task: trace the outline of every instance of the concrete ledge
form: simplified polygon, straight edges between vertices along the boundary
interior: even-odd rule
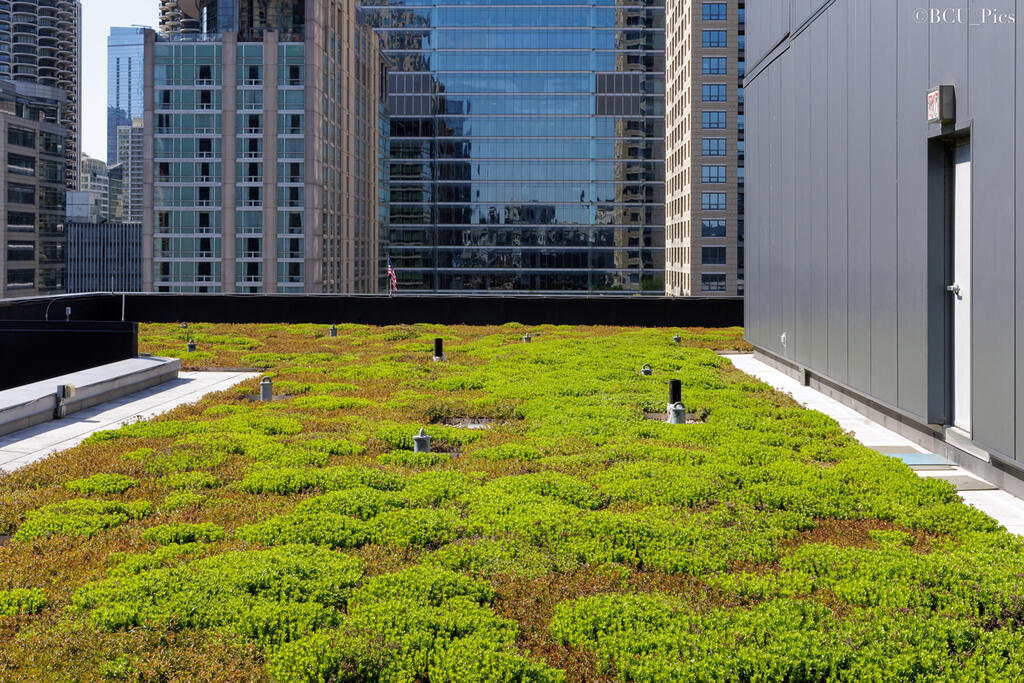
[[[959,441],[933,426],[895,411],[847,387],[839,385],[760,348],[754,348],[754,358],[834,400],[916,444],[927,451],[942,456],[969,473],[987,481],[1014,496],[1024,498],[1024,469],[1019,465],[982,451],[972,444],[969,450],[957,445]]]
[[[67,415],[177,378],[181,367],[180,359],[147,357],[124,360],[81,371],[55,377],[0,392],[0,435],[7,434],[54,419],[57,385],[72,384],[77,388],[75,398],[65,403]]]

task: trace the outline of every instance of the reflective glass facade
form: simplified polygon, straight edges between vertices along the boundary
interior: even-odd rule
[[[390,116],[388,250],[403,289],[431,291],[618,291],[664,293],[664,0],[499,0],[408,0],[374,0],[363,3],[367,20],[377,30],[390,63],[388,86]]]
[[[107,123],[107,164],[112,165],[120,162],[118,146],[118,127],[123,126],[132,126],[132,119],[144,117],[144,65],[145,29],[136,27],[112,27],[108,39],[108,100]]]

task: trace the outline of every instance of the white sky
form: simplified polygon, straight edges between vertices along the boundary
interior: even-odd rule
[[[83,119],[82,142],[83,152],[94,158],[106,161],[107,53],[107,38],[111,26],[129,26],[137,24],[155,27],[158,19],[158,0],[82,0],[83,21],[82,34],[82,115]]]

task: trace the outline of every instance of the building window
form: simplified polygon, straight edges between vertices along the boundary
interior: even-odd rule
[[[10,232],[33,232],[35,229],[35,222],[36,218],[35,214],[22,212],[8,211],[7,218],[7,230]]]
[[[720,192],[704,192],[702,195],[702,209],[716,211],[725,210],[726,206],[726,193]]]
[[[725,220],[702,220],[702,238],[725,238],[727,229]]]
[[[7,244],[7,258],[9,262],[18,261],[31,261],[35,260],[35,243],[31,241],[9,241]]]
[[[723,2],[703,2],[703,21],[723,21],[727,19],[727,3]]]
[[[722,111],[707,111],[702,113],[702,127],[705,129],[726,129],[726,112]]]
[[[722,48],[727,47],[727,32],[723,30],[703,30],[703,47],[708,48]]]
[[[35,187],[22,185],[13,183],[8,183],[8,195],[7,199],[9,203],[13,203],[35,205],[36,201],[36,196]]]
[[[9,153],[8,158],[7,169],[8,173],[17,175],[32,176],[36,176],[36,162],[35,158],[17,154]]]
[[[8,144],[29,148],[35,148],[35,132],[12,127],[8,129]]]
[[[726,156],[726,139],[720,138],[705,138],[702,142],[702,156]]]
[[[702,57],[702,74],[712,74],[723,75],[727,73],[727,58],[723,57]]]
[[[725,102],[727,98],[727,86],[723,84],[706,84],[702,86],[702,98],[704,102]]]
[[[702,247],[702,265],[726,265],[726,247]]]
[[[726,274],[702,274],[701,278],[702,292],[726,292]]]
[[[702,168],[702,183],[726,183],[726,166],[722,165],[704,165]]]
[[[7,273],[7,289],[29,289],[34,287],[34,281],[35,273],[34,269],[9,269]]]

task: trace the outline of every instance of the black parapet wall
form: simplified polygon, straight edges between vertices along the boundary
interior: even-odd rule
[[[6,389],[105,364],[136,357],[138,353],[138,324],[133,322],[92,321],[88,322],[11,321],[0,321],[0,390]]]
[[[37,298],[0,302],[0,319],[43,319],[48,305],[51,319],[57,314],[63,320],[65,307],[72,307],[72,319],[122,320],[146,322],[297,323],[355,323],[385,325],[416,323],[490,325],[514,322],[529,324],[601,325],[649,327],[730,327],[743,325],[743,300],[739,298],[689,298],[610,296],[459,296],[402,295],[393,297],[375,295],[199,295],[177,294],[96,294],[64,297]]]

